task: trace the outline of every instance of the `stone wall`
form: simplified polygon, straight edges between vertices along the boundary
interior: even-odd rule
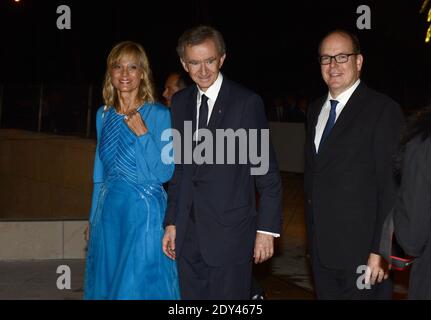
[[[37,220],[88,219],[91,201],[92,183],[92,176],[95,146],[95,141],[90,139],[43,134],[19,130],[1,129],[0,134],[0,220]]]

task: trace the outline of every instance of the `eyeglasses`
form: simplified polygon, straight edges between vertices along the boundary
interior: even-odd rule
[[[318,57],[319,63],[322,65],[327,65],[331,64],[333,58],[337,63],[346,63],[349,59],[350,56],[354,55],[358,55],[358,53],[345,54],[343,53],[333,56],[325,55]]]

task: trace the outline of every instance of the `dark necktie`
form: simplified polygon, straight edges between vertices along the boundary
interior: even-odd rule
[[[201,104],[199,110],[199,117],[198,130],[202,128],[206,128],[207,127],[208,115],[208,98],[206,95],[202,95],[201,100]]]
[[[328,119],[322,135],[321,142],[322,143],[326,138],[329,134],[333,127],[335,123],[336,115],[336,107],[339,102],[340,101],[334,100],[330,100],[331,108],[330,112],[329,117]]]

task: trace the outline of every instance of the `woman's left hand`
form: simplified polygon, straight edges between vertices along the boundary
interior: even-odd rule
[[[138,111],[134,110],[124,116],[124,120],[128,126],[135,134],[135,135],[140,136],[145,134],[149,131],[148,130],[143,119]]]

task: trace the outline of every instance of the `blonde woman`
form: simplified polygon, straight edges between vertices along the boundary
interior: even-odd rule
[[[89,238],[85,278],[84,299],[179,299],[179,293],[176,267],[175,262],[164,256],[161,245],[163,234],[163,222],[167,199],[162,184],[170,179],[173,173],[174,164],[166,164],[161,155],[161,151],[166,143],[161,140],[161,133],[171,126],[170,112],[166,107],[155,103],[154,88],[148,58],[142,46],[136,43],[128,41],[117,44],[111,51],[108,57],[103,92],[105,105],[98,110],[96,119],[97,133],[97,146],[94,167],[94,189],[89,224]]]

